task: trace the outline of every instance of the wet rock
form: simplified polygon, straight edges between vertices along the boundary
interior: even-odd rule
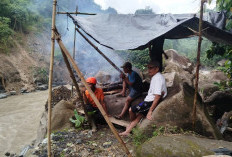
[[[44,84],[45,85],[40,85],[35,88],[38,90],[47,90],[48,89],[48,85]]]
[[[221,148],[217,149],[213,149],[213,150],[216,154],[217,155],[228,155],[232,156],[232,150],[230,150],[226,148]]]
[[[10,95],[16,95],[18,93],[15,91],[10,91]]]
[[[21,88],[20,92],[23,93],[28,93],[27,88]]]
[[[0,99],[7,98],[7,95],[5,94],[0,94]]]

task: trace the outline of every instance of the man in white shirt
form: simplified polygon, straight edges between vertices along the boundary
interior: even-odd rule
[[[129,110],[130,117],[131,121],[130,125],[125,129],[127,130],[123,132],[118,135],[125,136],[129,135],[132,130],[143,117],[145,117],[149,120],[152,120],[152,114],[153,110],[157,107],[159,102],[167,95],[167,90],[165,78],[163,76],[159,71],[160,66],[159,62],[153,61],[148,64],[148,70],[149,74],[152,78],[150,83],[150,87],[148,91],[148,93],[144,101],[139,104],[132,106]]]

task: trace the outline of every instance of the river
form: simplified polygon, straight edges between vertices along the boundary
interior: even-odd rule
[[[37,130],[39,126],[40,119],[44,110],[44,106],[48,97],[48,91],[39,91],[21,95],[10,96],[4,99],[0,99],[0,156],[4,156],[5,152],[15,153],[19,154],[24,147],[29,144],[36,139]]]

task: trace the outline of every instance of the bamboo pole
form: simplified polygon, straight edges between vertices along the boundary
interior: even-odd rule
[[[55,31],[54,33],[55,27],[55,23],[56,11],[56,7],[57,1],[55,0],[53,0],[53,7],[52,22],[52,26],[51,43],[51,55],[50,62],[49,79],[49,91],[48,95],[49,93],[48,100],[48,118],[47,135],[48,140],[47,149],[47,153],[48,157],[51,157],[51,136],[50,138],[51,130],[51,118],[52,110],[51,106],[52,88],[53,70],[54,59],[54,55],[55,39]]]
[[[203,6],[206,1],[207,0],[201,0],[200,12],[199,25],[199,32],[198,45],[197,58],[196,73],[195,88],[194,98],[193,109],[193,122],[192,120],[193,129],[195,129],[196,115],[196,110],[197,104],[196,106],[197,101],[198,87],[199,74],[200,58],[201,47],[202,37],[201,38],[202,34],[202,26],[203,10]]]
[[[76,26],[75,24],[74,33],[74,41],[73,54],[73,58],[75,61],[75,56],[76,42],[76,33],[75,28],[76,30]],[[73,84],[72,82],[71,94],[73,97]],[[75,76],[74,77],[75,79]]]
[[[85,107],[84,101],[82,96],[77,82],[74,75],[70,65],[67,57],[62,49],[61,50],[62,54],[66,65],[68,70],[73,83],[76,89],[76,91],[77,93],[82,106],[83,106],[84,112],[87,120],[88,122],[89,118],[87,112],[86,105]]]
[[[78,28],[76,29],[81,36],[96,50],[99,54],[103,56],[103,58],[104,58],[116,69],[119,73],[123,73],[123,71],[119,68],[106,56],[105,55],[105,54],[101,52],[98,48],[99,47],[97,47],[86,37],[85,36],[83,33],[82,34]],[[78,25],[74,18],[69,14],[67,15],[72,19],[74,24],[78,26]]]
[[[79,34],[94,48],[99,54],[103,56],[103,58],[104,58],[116,69],[119,73],[123,73],[123,71],[119,68],[106,56],[105,55],[105,54],[101,52],[98,48],[98,47],[95,46],[81,31],[80,33],[80,31],[78,28],[76,29]]]
[[[148,47],[149,51],[149,55],[151,59],[151,43],[150,41]]]
[[[75,14],[88,15],[97,15],[93,13],[84,13],[76,11],[77,12],[57,12],[57,14]]]
[[[123,147],[123,148],[128,156],[131,157],[131,155],[122,139],[121,138],[111,122],[108,117],[102,106],[91,89],[90,88],[78,67],[75,62],[72,58],[68,51],[63,44],[64,43],[60,40],[62,39],[57,39],[57,41],[60,47],[67,57],[76,71],[78,75],[81,79],[82,82],[90,94],[90,95],[94,101],[101,113],[105,119],[111,130],[117,139]]]

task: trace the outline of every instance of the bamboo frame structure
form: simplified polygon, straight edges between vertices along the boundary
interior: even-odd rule
[[[131,155],[125,144],[121,138],[113,125],[109,119],[101,104],[100,103],[93,92],[88,85],[84,78],[82,73],[81,72],[73,59],[66,48],[65,47],[59,36],[59,34],[57,30],[56,32],[57,37],[56,39],[61,49],[64,53],[71,63],[73,67],[77,73],[79,77],[80,77],[82,82],[90,94],[90,95],[97,106],[101,113],[105,119],[111,130],[117,139],[123,147],[123,148],[128,156],[131,157]]]
[[[103,58],[105,58],[116,70],[120,73],[124,73],[121,69],[116,66],[106,55],[105,57],[105,54],[98,49],[98,47],[93,44],[78,28],[76,28],[76,31],[90,44],[99,54],[103,56]],[[78,24],[76,23],[74,18],[69,14],[67,15],[72,19],[74,24],[78,26]]]
[[[48,157],[51,157],[51,135],[50,137],[51,133],[51,116],[52,112],[50,111],[53,109],[51,109],[52,86],[53,72],[54,56],[55,40],[55,32],[54,32],[55,30],[56,8],[57,1],[55,0],[53,0],[53,5],[52,22],[52,26],[51,43],[51,56],[50,61],[49,78],[49,84],[48,101],[48,119],[47,136],[48,140],[47,149],[47,153]]]
[[[84,13],[76,11],[77,12],[57,12],[57,14],[75,14],[88,15],[97,15],[93,13]]]
[[[207,0],[201,0],[200,13],[199,25],[199,29],[198,36],[199,36],[198,41],[198,45],[197,58],[196,73],[195,88],[194,98],[193,107],[193,115],[192,113],[193,122],[192,120],[193,129],[195,129],[196,117],[197,100],[198,88],[199,73],[200,61],[201,44],[202,40],[202,27],[203,11],[203,7],[205,6],[203,6],[206,1]]]
[[[103,58],[105,58],[116,70],[120,73],[124,73],[121,69],[116,66],[106,55],[105,57],[105,54],[98,49],[98,47],[93,44],[78,28],[76,28],[76,31],[90,44],[99,54],[103,56]]]
[[[76,30],[75,32],[76,27],[75,25],[74,30],[74,41],[73,54],[73,58],[75,61],[75,56],[76,42]],[[71,94],[73,97],[73,85],[72,83]],[[74,78],[75,78],[75,77],[74,76]]]

